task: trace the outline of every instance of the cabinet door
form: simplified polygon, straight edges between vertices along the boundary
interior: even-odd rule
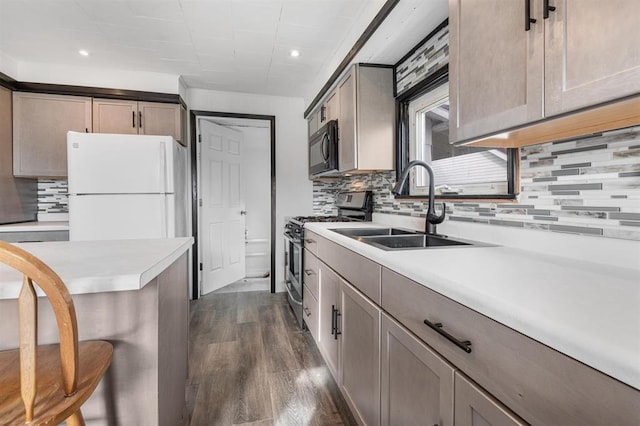
[[[333,327],[335,319],[333,311],[339,308],[338,303],[339,299],[340,279],[336,273],[321,262],[319,268],[320,291],[319,298],[319,320],[318,346],[336,382],[338,382],[339,354],[339,347],[340,341],[333,332]],[[338,323],[340,322],[340,318],[338,318]]]
[[[381,379],[381,425],[427,425],[452,426],[453,420],[454,368],[388,316],[383,313],[381,341],[382,352]]]
[[[139,102],[138,104],[140,125],[140,134],[149,135],[171,136],[177,140],[181,140],[181,123],[180,104],[153,103],[149,102]]]
[[[341,293],[341,340],[340,387],[354,415],[359,419],[361,424],[372,425],[380,425],[380,320],[381,310],[348,284],[342,280]]]
[[[527,424],[514,414],[500,403],[476,385],[458,373],[455,373],[455,426],[523,426]]]
[[[88,132],[92,131],[91,118],[91,98],[81,97],[13,92],[14,107],[13,124],[14,159],[13,168],[15,176],[32,177],[67,177],[67,131]]]
[[[338,86],[338,91],[339,117],[338,122],[339,144],[339,171],[343,172],[352,170],[357,168],[356,105],[356,69],[354,66],[350,72]]]
[[[303,303],[303,319],[314,340],[314,341],[318,342],[318,338],[319,324],[319,303],[315,296],[310,292],[308,287],[305,285],[303,290],[304,294]]]
[[[335,92],[330,95],[325,104],[327,120],[337,120],[339,117],[339,97],[337,89]]]
[[[138,134],[139,123],[138,104],[136,101],[121,100],[99,99],[93,98],[93,132],[98,133],[127,134]]]
[[[579,108],[593,105],[640,92],[640,27],[638,20],[640,13],[640,2],[636,0],[618,0],[604,3],[598,0],[552,0],[551,4],[557,9],[549,12],[549,18],[545,20],[545,115],[550,116]]]
[[[531,17],[537,19],[537,23],[532,23],[529,31],[525,31],[525,1],[482,0],[477,1],[449,0],[450,50],[450,140],[453,142],[495,132],[543,117],[543,44],[542,1],[531,0]]]
[[[308,132],[309,136],[313,135],[318,129],[319,122],[318,116],[319,118],[318,112],[314,112],[307,118],[308,126]]]

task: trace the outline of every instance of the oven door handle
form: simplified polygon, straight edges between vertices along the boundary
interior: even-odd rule
[[[292,284],[288,281],[285,281],[285,284],[286,288],[291,300],[292,301],[296,304],[302,306],[302,300],[297,300],[293,295],[291,291],[291,289],[289,285]]]

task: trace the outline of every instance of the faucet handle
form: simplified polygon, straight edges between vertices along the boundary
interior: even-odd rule
[[[432,224],[434,225],[442,223],[444,221],[446,213],[446,203],[442,203],[443,207],[442,213],[439,216],[434,213],[427,214],[427,221]]]

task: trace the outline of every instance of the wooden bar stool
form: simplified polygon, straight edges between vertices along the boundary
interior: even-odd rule
[[[84,425],[80,407],[90,396],[111,363],[113,352],[111,343],[103,341],[78,342],[77,324],[74,304],[64,283],[54,271],[33,255],[13,245],[0,241],[0,261],[17,270],[23,274],[23,285],[18,299],[19,313],[19,349],[0,352],[0,425],[21,425],[58,424],[66,420],[69,426]],[[33,286],[35,282],[49,299],[56,317],[61,344],[37,346],[37,297]]]

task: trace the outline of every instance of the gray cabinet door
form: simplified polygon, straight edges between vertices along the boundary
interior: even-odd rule
[[[382,317],[381,346],[382,350],[381,363],[381,425],[429,425],[449,426],[453,425],[453,416],[454,370],[452,366],[383,312]]]
[[[338,120],[339,146],[339,153],[338,157],[339,165],[339,171],[344,172],[356,169],[358,165],[357,160],[356,110],[356,68],[352,66],[352,69],[338,86],[339,119]]]
[[[380,425],[380,320],[381,310],[343,280],[341,288],[341,353],[340,384],[342,392],[355,417],[359,419],[361,424],[372,425]]]
[[[339,308],[339,293],[341,282],[337,274],[321,262],[319,265],[319,285],[320,291],[318,321],[319,326],[318,331],[318,346],[334,378],[338,383],[339,353],[339,346],[340,342],[333,333],[333,328],[334,318],[333,311]]]
[[[181,117],[179,104],[174,104],[147,102],[138,102],[139,118],[139,133],[146,135],[171,136],[176,140],[181,140]]]
[[[83,97],[14,92],[13,97],[13,138],[14,158],[13,169],[14,175],[20,177],[67,177],[67,131],[86,132],[91,132],[92,103],[91,98]]]
[[[527,424],[492,397],[476,385],[458,373],[455,373],[455,426],[523,426]]]
[[[478,1],[449,0],[450,52],[449,76],[450,82],[450,141],[455,142],[502,130],[541,118],[543,114],[543,45],[544,27],[541,14],[542,1],[531,0],[531,16],[538,21],[531,24],[530,31],[525,31],[525,1],[484,0]]]
[[[549,12],[549,18],[545,20],[545,115],[549,116],[600,103],[640,92],[640,26],[638,20],[640,13],[640,2],[636,0],[616,0],[604,3],[599,0],[557,0],[551,2],[557,10]]]
[[[337,120],[339,117],[339,95],[336,89],[329,97],[325,103],[326,113],[327,120]]]
[[[94,99],[93,100],[93,132],[98,133],[127,134],[139,134],[139,125],[138,102],[128,100]]]

